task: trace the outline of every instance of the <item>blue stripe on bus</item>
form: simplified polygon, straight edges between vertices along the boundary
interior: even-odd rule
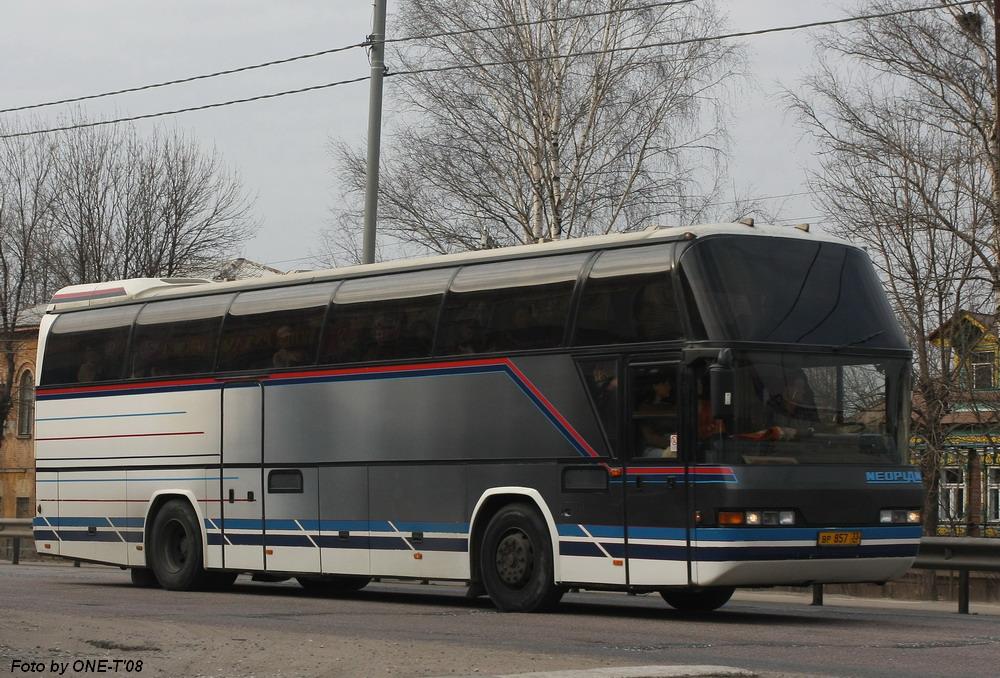
[[[572,542],[560,541],[559,548],[560,555],[575,556],[601,557],[605,557],[604,554],[596,544],[591,542]]]
[[[66,421],[75,420],[98,419],[157,416],[178,415],[187,414],[187,411],[167,411],[165,412],[131,413],[104,415],[89,415],[73,416],[36,418],[35,422],[50,421]]]
[[[56,541],[57,539],[56,532],[52,530],[36,529],[33,532],[33,538],[37,541]]]
[[[320,548],[362,549],[369,549],[369,538],[367,535],[361,536],[349,536],[345,538],[329,535],[322,535],[313,537],[314,540]]]
[[[305,535],[266,534],[262,536],[261,542],[264,546],[293,547],[314,547],[313,542]],[[227,537],[231,536],[227,533]]]
[[[84,530],[59,530],[57,533],[62,541],[83,541],[106,542],[122,542],[123,540],[118,533],[110,530],[98,531],[94,533]]]
[[[145,518],[113,518],[115,517],[109,519],[114,527],[129,528],[142,528],[145,524]]]

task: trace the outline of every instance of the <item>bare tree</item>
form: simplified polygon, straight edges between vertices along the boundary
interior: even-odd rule
[[[51,241],[51,223],[54,201],[51,182],[54,165],[54,154],[49,139],[41,136],[23,139],[9,139],[0,144],[0,346],[2,350],[0,361],[0,422],[5,422],[16,401],[17,366],[16,357],[21,347],[20,331],[26,311],[49,295],[51,279],[48,273],[49,256],[48,247]]]
[[[998,171],[995,134],[994,45],[982,29],[983,17],[953,8],[860,21],[820,37],[820,66],[801,88],[787,92],[788,101],[820,148],[821,168],[811,179],[823,209],[839,234],[867,246],[914,350],[914,426],[924,445],[920,458],[927,488],[927,526],[937,525],[939,472],[956,405],[972,400],[956,363],[952,344],[932,335],[954,319],[959,310],[984,310],[992,316],[996,309],[991,293],[998,289],[997,199]],[[875,13],[916,6],[913,0],[877,0],[864,4],[864,10]]]
[[[714,103],[739,62],[740,48],[717,42],[691,42],[637,50],[624,48],[703,37],[719,29],[722,20],[710,2],[633,10],[631,0],[416,0],[402,4],[393,26],[399,35],[423,38],[399,44],[389,60],[398,74],[387,81],[399,114],[387,131],[387,151],[383,154],[379,214],[380,231],[407,245],[441,253],[572,237],[638,228],[677,210],[692,197],[698,166],[710,165],[724,140]],[[336,143],[333,150],[338,175],[346,190],[338,224],[348,233],[355,222],[365,171],[363,149]],[[465,34],[435,37],[438,33],[465,30]],[[499,30],[474,30],[496,25],[514,25]],[[441,70],[458,66],[476,66],[467,70]]]
[[[177,132],[166,134],[159,131],[142,138],[132,127],[78,129],[58,136],[54,188],[58,200],[54,217],[60,235],[62,278],[69,283],[108,279],[206,274],[230,257],[253,232],[252,203],[235,175],[226,170],[216,152],[204,153],[193,140]]]

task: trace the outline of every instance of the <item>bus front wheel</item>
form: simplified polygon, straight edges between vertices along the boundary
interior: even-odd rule
[[[193,510],[185,500],[174,499],[165,503],[154,519],[151,534],[151,545],[149,551],[150,564],[156,578],[163,587],[172,590],[189,590],[199,588],[207,582],[206,574],[202,566],[202,540],[198,522]]]
[[[564,590],[554,584],[552,550],[547,526],[534,507],[520,503],[504,506],[492,517],[485,529],[480,550],[480,572],[484,589],[500,611],[521,612],[540,611],[554,606],[562,596]]]
[[[707,612],[715,610],[726,604],[732,596],[735,589],[731,587],[718,587],[716,588],[694,589],[667,589],[660,592],[662,597],[671,607],[684,612]]]

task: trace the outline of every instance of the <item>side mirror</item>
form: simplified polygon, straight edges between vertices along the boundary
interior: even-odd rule
[[[726,424],[727,430],[731,427],[734,409],[734,375],[732,355],[730,349],[722,349],[716,361],[708,367],[712,419],[720,419]]]

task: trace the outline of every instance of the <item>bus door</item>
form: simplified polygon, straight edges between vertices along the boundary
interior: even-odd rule
[[[299,385],[270,385],[265,388],[264,462],[265,502],[264,538],[266,569],[275,572],[298,572],[319,573],[321,556],[317,540],[319,527],[319,470],[314,466],[303,465],[301,447],[295,443],[297,435],[301,435],[301,421],[299,417],[283,416],[289,405],[299,404],[296,399],[301,390]]]
[[[223,568],[261,571],[265,569],[263,538],[264,505],[262,487],[263,431],[263,389],[258,381],[225,383],[222,390],[222,456],[221,489],[223,553]]]
[[[627,370],[626,390],[626,442],[625,457],[626,548],[629,584],[635,586],[686,585],[688,581],[687,471],[681,450],[684,397],[681,365],[675,359],[632,362]]]

